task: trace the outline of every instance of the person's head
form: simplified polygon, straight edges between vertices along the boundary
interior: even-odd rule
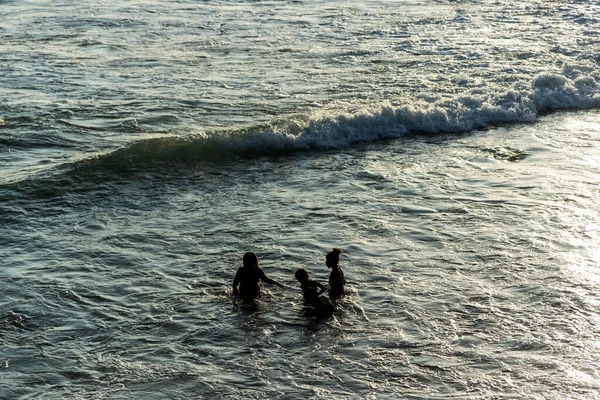
[[[313,304],[318,301],[318,297],[319,297],[317,292],[315,288],[310,287],[306,289],[305,289],[303,295],[304,293],[304,298],[307,303],[309,304]]]
[[[251,252],[248,252],[244,254],[243,259],[243,266],[249,268],[255,268],[259,266],[258,258],[255,253]]]
[[[296,279],[300,282],[305,282],[309,279],[309,275],[307,271],[303,268],[299,268],[301,269],[296,270],[295,275]]]
[[[331,252],[329,252],[326,256],[326,265],[330,267],[337,266],[339,262],[339,258],[342,251],[340,248],[333,248]]]

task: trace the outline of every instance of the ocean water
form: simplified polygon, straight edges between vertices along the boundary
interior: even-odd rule
[[[600,399],[600,119],[600,3],[585,1],[229,1],[151,0],[109,1],[0,0],[0,399]],[[322,283],[328,282],[324,256],[333,247],[343,248],[341,264],[348,282],[346,296],[336,302],[336,315],[321,322],[303,317],[301,291],[292,273],[301,266]],[[256,252],[267,275],[286,285],[285,289],[266,285],[259,301],[246,305],[231,296],[231,282],[246,250]]]

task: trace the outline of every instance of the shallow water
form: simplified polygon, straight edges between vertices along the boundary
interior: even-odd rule
[[[120,6],[99,0],[82,4],[58,1],[0,1],[0,242],[0,398],[120,399],[259,398],[485,399],[510,398],[561,399],[597,398],[600,389],[599,360],[599,173],[600,101],[595,89],[600,78],[597,57],[598,6],[592,3],[499,1],[494,3],[421,1],[317,2],[129,2]],[[331,319],[318,322],[305,318],[294,270],[305,266],[316,280],[328,282],[324,256],[333,247],[341,247],[348,292]],[[244,305],[230,296],[231,281],[245,251],[256,251],[267,275],[287,285],[285,289],[267,286],[258,302]]]

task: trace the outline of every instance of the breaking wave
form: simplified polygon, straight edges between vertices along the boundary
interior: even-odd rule
[[[275,155],[291,152],[328,149],[346,148],[356,143],[426,134],[460,133],[502,125],[517,123],[532,123],[542,113],[560,110],[594,108],[600,107],[600,98],[597,94],[597,77],[584,75],[572,78],[556,74],[545,74],[537,77],[528,88],[516,88],[500,95],[488,96],[476,93],[451,99],[432,103],[421,100],[416,103],[395,108],[389,105],[382,105],[375,109],[352,114],[329,115],[317,117],[294,116],[245,129],[215,132],[189,137],[164,137],[140,140],[126,147],[98,157],[112,163],[144,161],[152,162],[163,161],[220,159],[238,156]]]

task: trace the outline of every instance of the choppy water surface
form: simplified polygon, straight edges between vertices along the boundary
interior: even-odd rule
[[[37,189],[33,184],[10,202],[16,208],[3,216],[14,235],[3,234],[3,311],[17,314],[5,316],[2,328],[2,397],[119,398],[307,397],[446,398],[594,398],[598,389],[598,230],[598,113],[551,115],[538,124],[450,137],[424,137],[365,146],[341,152],[241,160],[226,163],[183,165],[99,185],[79,183],[46,197],[31,198]],[[326,282],[325,252],[334,245],[344,248],[343,264],[350,286],[333,319],[316,325],[301,316],[301,296],[292,275],[296,267],[305,266],[321,281]],[[256,250],[268,275],[290,286],[288,290],[269,288],[255,308],[242,306],[229,297],[231,279],[245,250]]]
[[[130,2],[126,4],[0,1],[0,293],[0,398],[121,399],[255,398],[558,399],[598,398],[600,386],[600,281],[599,150],[597,4],[585,2],[317,2]],[[292,272],[303,266],[324,284],[328,279],[324,255],[334,246],[343,248],[342,265],[350,285],[333,318],[317,323],[301,316],[302,300]],[[245,251],[256,251],[267,274],[288,286],[284,289],[269,287],[255,305],[245,305],[230,296],[232,278]]]

